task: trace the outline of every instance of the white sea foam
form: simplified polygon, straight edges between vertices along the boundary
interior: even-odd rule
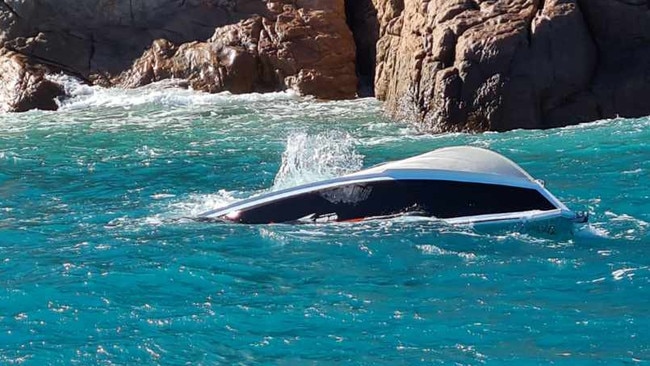
[[[621,280],[625,278],[632,279],[635,275],[637,270],[644,269],[648,268],[646,267],[641,267],[639,268],[623,268],[615,270],[611,273],[614,280]]]
[[[66,75],[52,75],[48,77],[63,86],[66,93],[69,97],[59,101],[60,111],[86,109],[96,107],[122,107],[127,108],[147,104],[171,106],[188,106],[222,104],[229,104],[234,102],[283,100],[299,98],[297,94],[291,91],[259,94],[255,93],[236,95],[226,92],[211,94],[193,90],[182,87],[182,80],[165,80],[137,88],[130,89],[118,88],[106,88],[98,86],[89,86],[77,79]]]
[[[650,223],[647,222],[627,214],[617,214],[613,212],[609,211],[605,211],[605,215],[609,217],[611,221],[615,222],[619,222],[630,223],[639,227],[645,227],[643,228],[650,226]]]
[[[574,233],[576,237],[584,239],[610,239],[609,232],[605,229],[601,227],[596,224],[588,224],[578,228]]]
[[[459,252],[448,250],[443,249],[434,245],[428,244],[416,245],[416,247],[424,254],[438,256],[456,256],[464,260],[471,261],[477,259],[477,255],[473,253],[469,252]]]
[[[227,191],[223,189],[214,194],[202,195],[196,194],[190,195],[189,198],[179,202],[172,203],[170,206],[170,214],[173,217],[195,217],[204,212],[229,205],[240,200],[241,198],[236,198],[237,192]]]
[[[162,193],[152,195],[153,200],[160,201],[154,205],[165,208],[163,209],[157,208],[153,210],[159,213],[144,218],[140,220],[132,220],[122,217],[110,222],[108,226],[121,226],[126,223],[131,224],[138,223],[150,226],[160,225],[181,219],[198,217],[201,213],[229,205],[242,199],[237,192],[220,190],[214,194],[192,194],[181,199],[172,194]]]
[[[608,235],[614,239],[620,239],[622,238],[630,240],[634,240],[646,236],[650,228],[650,223],[647,222],[639,218],[626,214],[618,214],[607,210],[604,215],[608,218],[607,222],[601,224],[608,226]]]
[[[177,195],[172,194],[162,193],[157,193],[150,196],[152,199],[157,200],[172,198],[176,196]]]

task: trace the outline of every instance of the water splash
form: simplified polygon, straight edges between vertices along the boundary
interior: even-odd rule
[[[283,152],[281,166],[275,178],[272,190],[277,190],[297,185],[340,176],[361,169],[364,156],[358,153],[355,148],[356,142],[349,134],[338,131],[331,131],[312,135],[302,132],[289,135],[285,151]]]
[[[282,156],[282,162],[273,184],[269,191],[277,190],[319,180],[331,178],[355,171],[362,167],[363,155],[357,153],[355,146],[356,142],[349,134],[338,131],[334,131],[313,135],[305,133],[293,133],[287,139],[287,146]],[[171,217],[194,217],[204,212],[229,205],[244,198],[249,198],[267,192],[266,190],[251,192],[231,192],[223,189],[212,195],[195,195],[169,206]]]

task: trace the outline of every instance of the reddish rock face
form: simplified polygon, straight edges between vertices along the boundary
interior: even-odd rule
[[[355,98],[357,82],[354,61],[354,41],[346,22],[343,0],[300,0],[294,1],[272,0],[198,0],[190,1],[156,0],[141,2],[113,2],[112,6],[102,0],[89,0],[81,3],[68,0],[46,1],[38,4],[16,3],[14,8],[0,6],[0,26],[5,26],[0,38],[8,48],[26,55],[55,69],[70,73],[106,86],[116,85],[134,87],[170,77],[187,79],[192,88],[209,92],[229,91],[237,93],[273,91],[288,89],[326,99]]]
[[[64,92],[63,88],[59,85],[44,78],[45,69],[33,66],[28,63],[27,57],[16,53],[0,49],[0,112],[21,112],[33,109],[54,110],[58,109],[55,98],[63,96]]]
[[[22,2],[0,5],[0,41],[9,49],[29,57],[32,62],[47,65],[48,69],[69,73],[100,85],[135,87],[171,77],[186,79],[192,88],[209,92],[229,91],[236,93],[275,91],[288,89],[326,99],[355,98],[357,82],[354,60],[354,41],[346,22],[343,0],[154,0],[138,2],[110,2],[95,0],[80,2],[69,0],[45,0],[38,3]]]
[[[341,1],[298,1],[297,5],[288,5],[277,2],[268,2],[267,17],[254,16],[236,23],[217,28],[212,36],[207,41],[186,43],[178,47],[167,40],[158,39],[130,69],[111,80],[115,84],[132,87],[171,77],[187,79],[194,89],[212,92],[227,91],[238,93],[273,91],[291,89],[301,94],[307,94],[326,99],[354,98],[356,91],[356,78],[354,66],[354,45],[351,33],[347,27]]]
[[[264,20],[261,35],[259,53],[263,69],[272,70],[279,83],[302,94],[307,94],[326,99],[341,99],[352,98],[356,95],[357,79],[355,72],[355,49],[352,34],[346,24],[343,1],[311,1],[298,1],[304,7],[295,11],[291,9],[279,14],[275,22]]]

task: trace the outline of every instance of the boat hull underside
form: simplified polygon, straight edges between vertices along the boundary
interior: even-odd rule
[[[230,221],[251,224],[294,222],[352,221],[375,217],[381,217],[404,214],[433,217],[441,219],[538,210],[545,211],[558,209],[536,189],[493,184],[439,180],[388,180],[364,183],[359,183],[314,190],[276,199],[260,199],[260,203],[239,208],[236,204],[226,213],[218,218]]]

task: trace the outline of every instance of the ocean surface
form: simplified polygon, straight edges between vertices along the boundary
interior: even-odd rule
[[[66,82],[74,97],[63,102],[60,111],[0,115],[0,365],[326,365],[501,364],[632,365],[650,362],[650,119],[613,119],[553,130],[498,133],[426,135],[409,125],[391,122],[382,116],[380,103],[371,99],[327,103],[286,93],[241,95],[209,95],[158,84],[136,90],[105,90]],[[449,226],[430,220],[399,219],[350,224],[302,225],[247,225],[203,223],[192,220],[200,213],[262,192],[331,177],[378,163],[457,144],[491,148],[516,161],[571,208],[590,213],[590,224],[565,232],[547,234],[509,229],[489,231]]]

